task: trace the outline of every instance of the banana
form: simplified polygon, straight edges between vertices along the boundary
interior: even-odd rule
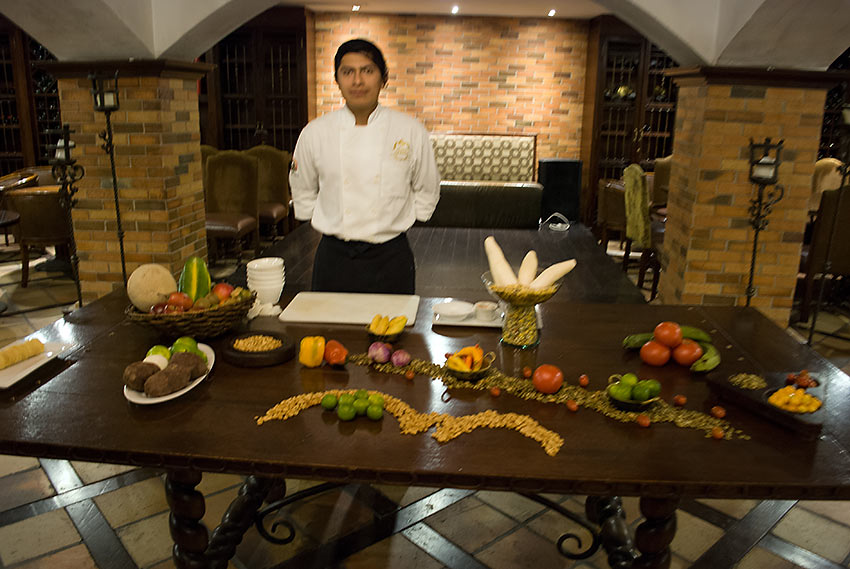
[[[376,334],[381,335],[387,335],[387,329],[389,325],[389,316],[382,316],[380,321],[377,326],[376,330]]]
[[[702,342],[711,343],[712,339],[708,333],[701,329],[696,327],[684,325],[680,325],[682,332],[684,338],[692,339],[698,342]]]
[[[642,333],[629,335],[624,338],[622,343],[624,348],[629,349],[638,349],[642,347],[646,342],[653,339],[653,335],[652,331],[647,333]]]
[[[387,335],[391,335],[396,334],[402,332],[407,323],[407,319],[406,316],[397,316],[389,320],[388,326],[386,332]]]
[[[698,342],[703,350],[703,354],[700,359],[699,359],[690,366],[690,371],[701,372],[706,372],[712,370],[718,366],[721,361],[721,357],[718,351],[713,344],[705,342]]]
[[[380,323],[383,316],[380,314],[376,314],[373,318],[369,326],[369,331],[374,334],[378,334],[377,330],[379,329]]]

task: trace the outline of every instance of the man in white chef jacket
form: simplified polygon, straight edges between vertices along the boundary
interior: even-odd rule
[[[380,50],[373,43],[356,38],[340,45],[335,57],[335,79],[346,102],[344,107],[311,121],[301,132],[294,152],[290,175],[290,183],[296,220],[310,220],[314,228],[323,234],[314,259],[312,290],[320,291],[414,294],[415,286],[415,263],[405,232],[418,220],[427,222],[439,201],[439,176],[427,130],[415,118],[378,104],[378,97],[388,78],[387,66]]]

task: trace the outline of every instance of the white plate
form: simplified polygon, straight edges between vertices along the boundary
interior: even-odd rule
[[[278,319],[284,322],[301,323],[364,324],[369,324],[376,313],[392,316],[404,315],[408,318],[407,327],[414,324],[420,299],[418,295],[311,292],[299,292],[284,309]]]
[[[183,395],[191,390],[204,380],[212,369],[215,362],[215,354],[211,347],[199,342],[198,347],[207,357],[207,372],[194,380],[189,385],[182,389],[166,395],[157,397],[148,397],[142,392],[130,389],[125,384],[124,389],[124,396],[130,402],[142,405],[155,404],[160,403],[174,399]]]
[[[478,319],[474,314],[470,317],[460,320],[443,318],[437,314],[433,314],[432,325],[436,325],[474,327],[484,327],[501,328],[503,323],[504,313],[500,309],[498,318],[488,320]],[[539,311],[536,312],[537,320],[537,328],[542,330],[543,326]]]
[[[434,314],[438,315],[443,321],[464,321],[468,320],[474,316],[474,305],[468,302],[462,301],[449,301],[434,305],[433,310]]]
[[[75,346],[74,344],[55,342],[48,342],[44,344],[45,351],[40,354],[8,367],[0,371],[0,389],[5,389],[13,385],[34,370],[55,358],[61,353],[69,350]],[[18,344],[24,340],[13,343]]]

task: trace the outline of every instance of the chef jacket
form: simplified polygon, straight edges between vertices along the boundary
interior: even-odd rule
[[[367,125],[355,126],[354,114],[346,107],[312,120],[302,131],[296,144],[289,176],[295,219],[311,220],[314,228],[324,234],[347,240],[383,243],[406,231],[416,220],[427,221],[431,216],[439,199],[440,178],[428,132],[419,121],[403,113],[379,105],[369,116]]]

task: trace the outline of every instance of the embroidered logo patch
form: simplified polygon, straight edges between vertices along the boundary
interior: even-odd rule
[[[408,159],[410,154],[410,146],[405,140],[399,140],[394,144],[392,154],[395,159],[399,161],[404,161]]]
[[[291,172],[297,172],[298,167],[297,162],[295,159],[292,159],[290,167]]]

